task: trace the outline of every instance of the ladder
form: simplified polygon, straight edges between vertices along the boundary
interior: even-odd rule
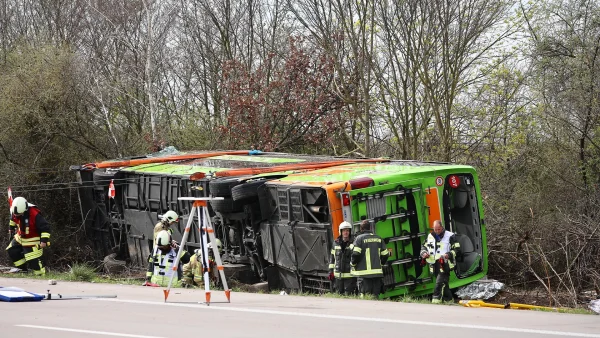
[[[208,262],[208,258],[207,235],[213,245],[213,252],[224,290],[228,302],[230,302],[230,290],[228,287],[221,258],[220,253],[216,245],[216,239],[213,226],[210,221],[210,217],[207,206],[207,201],[212,200],[223,200],[223,197],[179,197],[178,200],[182,200],[193,201],[193,206],[189,216],[173,267],[174,272],[171,276],[167,289],[163,290],[165,303],[169,295],[172,284],[173,277],[177,272],[177,270],[182,251],[192,228],[194,217],[197,213],[198,221],[198,229],[201,240],[200,246],[202,251],[202,255],[203,275],[205,291],[205,304],[210,305],[211,296],[209,274],[210,270],[210,266]]]

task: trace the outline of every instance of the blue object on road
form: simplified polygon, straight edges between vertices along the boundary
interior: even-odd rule
[[[14,287],[0,287],[0,301],[11,302],[39,301],[43,300],[45,297],[42,295],[37,294],[28,292],[22,289]]]
[[[249,150],[249,155],[257,155],[262,154],[262,151],[258,150],[251,150],[250,152]]]

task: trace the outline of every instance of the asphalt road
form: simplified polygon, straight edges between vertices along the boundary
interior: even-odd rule
[[[58,285],[50,286],[46,281],[0,278],[0,286],[21,288],[31,292],[46,293],[48,288],[55,295],[118,295],[113,299],[46,300],[39,302],[0,302],[0,337],[28,337],[61,338],[113,336],[118,337],[171,337],[175,338],[202,337],[276,337],[280,338],[345,336],[361,338],[372,337],[479,337],[600,337],[600,320],[599,316],[483,308],[344,299],[240,293],[231,293],[231,303],[227,303],[223,291],[213,292],[210,306],[199,303],[205,301],[204,292],[199,290],[173,289],[165,304],[162,289],[138,286],[65,282],[59,281]]]

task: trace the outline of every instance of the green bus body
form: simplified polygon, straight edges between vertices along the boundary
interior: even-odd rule
[[[191,207],[187,201],[178,201],[178,197],[195,197],[218,196],[226,200],[210,203],[216,231],[226,249],[225,260],[250,266],[256,280],[266,280],[272,288],[283,288],[322,292],[331,291],[333,287],[327,279],[330,250],[338,234],[338,226],[343,220],[354,224],[353,234],[357,234],[361,220],[370,220],[377,234],[383,238],[391,254],[384,268],[384,298],[409,294],[424,295],[433,293],[435,281],[418,255],[435,219],[441,220],[446,229],[455,233],[463,251],[450,280],[450,287],[454,288],[468,284],[485,276],[488,268],[486,234],[479,182],[476,171],[470,166],[428,162],[376,160],[371,163],[356,163],[337,165],[319,169],[302,169],[304,164],[333,162],[340,158],[273,153],[263,153],[257,156],[222,155],[193,160],[125,166],[105,171],[86,167],[78,168],[82,184],[80,190],[83,214],[88,227],[93,230],[98,251],[108,253],[110,248],[121,247],[120,255],[135,265],[144,266],[149,251],[154,223],[170,208],[183,216],[174,233],[174,239],[180,237]],[[267,168],[282,165],[298,166],[279,171],[254,172],[234,177],[219,177],[224,171],[243,168]],[[105,199],[109,182],[114,179],[116,188],[115,201]],[[193,239],[185,246],[191,250],[197,245],[197,239]]]
[[[342,219],[351,222],[354,226],[354,233],[358,232],[360,222],[365,219],[371,220],[374,225],[375,233],[383,238],[391,254],[387,264],[384,268],[384,278],[385,292],[380,296],[384,298],[409,294],[417,295],[432,294],[435,284],[435,280],[419,256],[421,246],[430,232],[434,220],[440,219],[447,229],[455,233],[464,251],[455,271],[451,274],[450,287],[455,288],[469,284],[485,276],[488,268],[487,255],[487,242],[480,193],[479,181],[474,168],[468,166],[444,164],[440,165],[405,165],[401,162],[393,164],[360,164],[313,171],[307,173],[291,175],[270,184],[287,182],[291,185],[297,186],[303,182],[314,184],[324,183],[324,188],[335,182],[344,182],[345,188],[342,194],[347,193],[350,201],[349,209],[351,216],[342,215]],[[352,181],[365,181],[366,177],[372,180],[369,187],[352,189]],[[459,179],[458,186],[454,189],[447,180],[454,175]],[[336,210],[329,203],[333,220]],[[340,173],[340,168],[346,169]]]

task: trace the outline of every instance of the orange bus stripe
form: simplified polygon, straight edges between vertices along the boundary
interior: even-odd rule
[[[102,162],[95,164],[87,164],[99,168],[112,168],[126,166],[135,166],[143,164],[156,163],[162,163],[176,161],[199,159],[217,156],[226,155],[248,155],[249,150],[243,150],[239,151],[235,151],[215,152],[198,154],[180,155],[176,155],[161,157],[154,157],[150,158],[138,159],[119,161],[108,161]]]
[[[433,222],[436,220],[441,220],[440,205],[437,186],[428,188],[429,192],[426,196],[426,203],[429,208],[429,218],[428,216],[429,223],[429,227],[433,229]]]

